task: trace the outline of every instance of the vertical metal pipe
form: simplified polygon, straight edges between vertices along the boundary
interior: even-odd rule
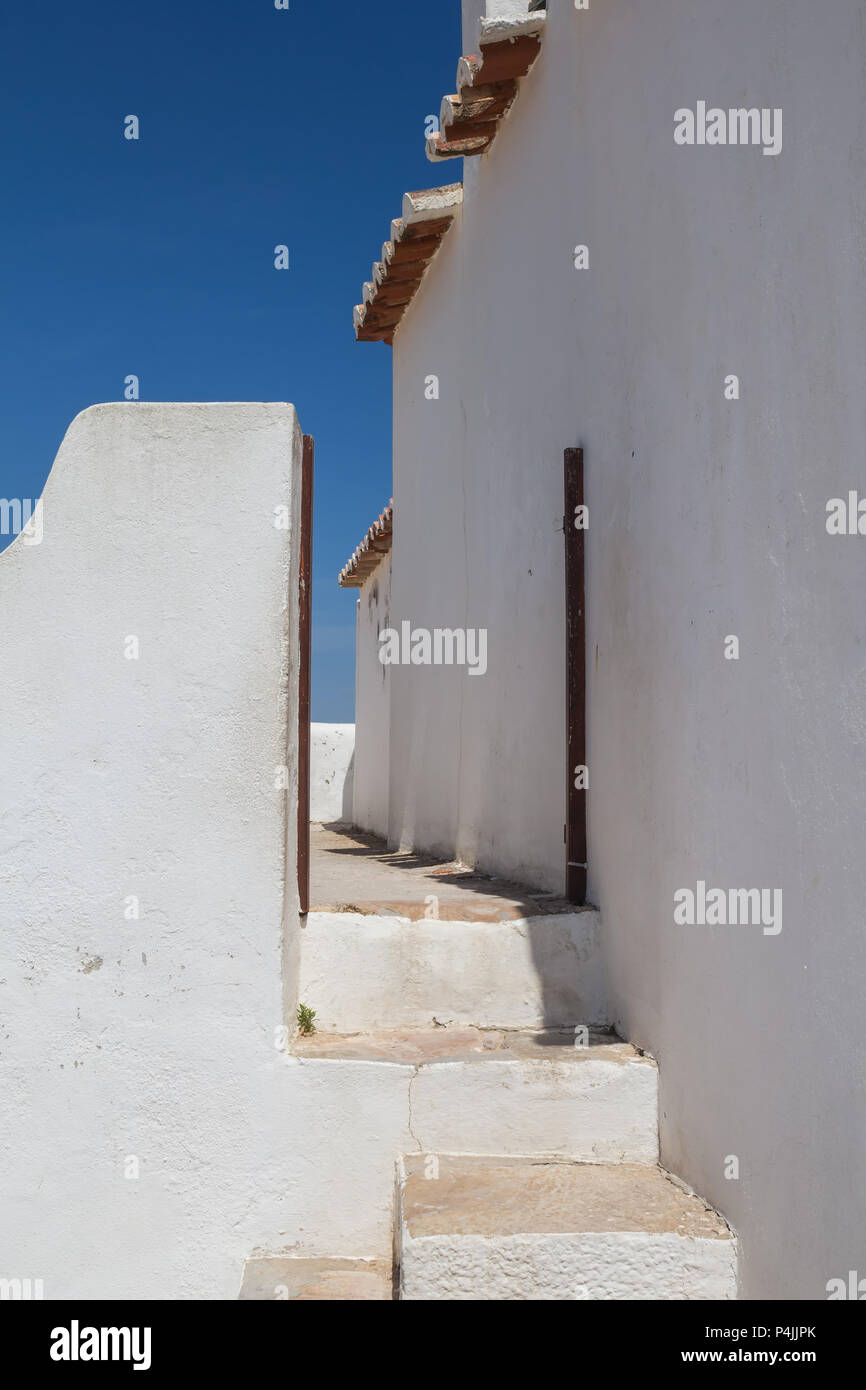
[[[586,673],[585,528],[576,524],[581,514],[578,509],[584,507],[584,481],[583,450],[578,447],[565,450],[565,509],[564,522],[566,601],[567,724],[567,749],[566,896],[569,901],[582,905],[586,901],[587,871],[586,789],[577,785],[578,771],[586,766]]]
[[[298,712],[298,841],[297,865],[300,912],[305,915],[309,909],[310,883],[310,768],[311,746],[311,635],[314,458],[314,439],[310,436],[303,436],[301,495],[299,587],[299,689]]]

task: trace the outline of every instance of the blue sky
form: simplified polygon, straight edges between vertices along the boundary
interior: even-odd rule
[[[74,4],[7,5],[2,21],[0,174],[3,186],[1,286],[3,355],[0,373],[0,497],[39,497],[69,421],[90,403],[122,399],[126,375],[139,376],[143,401],[291,400],[317,443],[314,615],[313,719],[333,722],[353,719],[355,594],[338,588],[335,575],[391,494],[391,349],[354,342],[351,313],[405,191],[459,179],[460,164],[436,171],[424,158],[424,122],[452,87],[460,47],[459,0],[373,6],[354,0],[292,0],[289,12],[275,10],[273,0],[91,0]],[[130,113],[142,121],[139,142],[123,139],[123,120]],[[292,270],[275,271],[273,247],[290,246]]]

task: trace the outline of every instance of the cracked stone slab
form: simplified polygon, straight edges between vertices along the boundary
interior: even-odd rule
[[[655,1063],[609,1033],[591,1032],[588,1047],[575,1047],[571,1030],[487,1030],[465,1027],[441,1027],[429,1029],[408,1029],[350,1036],[319,1034],[295,1040],[293,1056],[302,1066],[320,1068],[322,1097],[328,1096],[332,1084],[346,1068],[368,1066],[405,1076],[407,1089],[407,1125],[415,1146],[422,1152],[561,1155],[577,1160],[655,1164],[658,1159],[658,1078]]]

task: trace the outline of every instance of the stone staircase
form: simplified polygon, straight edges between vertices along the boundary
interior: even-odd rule
[[[657,1069],[654,1061],[606,1030],[598,960],[599,914],[582,910],[507,922],[417,921],[348,913],[310,913],[302,946],[300,998],[319,1012],[323,1030],[296,1040],[287,1064],[300,1070],[319,1113],[320,1147],[310,1158],[310,1173],[325,1168],[318,1207],[278,1250],[256,1251],[246,1263],[240,1297],[246,1300],[345,1300],[712,1299],[736,1297],[736,1241],[723,1219],[658,1166]],[[490,991],[503,957],[508,958],[507,989]]]
[[[400,1298],[418,1300],[724,1299],[735,1295],[734,1241],[724,1221],[655,1166],[623,1163],[581,1163],[520,1158],[460,1156],[444,1157],[433,1168],[422,1156],[412,1155],[398,1162],[395,1261]]]

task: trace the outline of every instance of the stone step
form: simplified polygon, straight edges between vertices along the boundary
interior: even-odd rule
[[[737,1285],[737,1243],[724,1220],[659,1168],[628,1164],[588,1164],[440,1155],[437,1161],[414,1153],[398,1162],[396,1247],[401,1298],[409,1300],[629,1300],[734,1299]]]
[[[359,1063],[406,1068],[405,1115],[401,1117],[421,1152],[457,1152],[500,1155],[562,1155],[570,1158],[652,1164],[657,1162],[657,1071],[655,1063],[609,1033],[566,1030],[488,1030],[460,1027],[386,1031],[345,1037],[323,1034],[298,1039],[293,1050],[304,1065],[321,1065],[321,1094],[326,1098],[330,1079],[339,1085],[339,1077],[328,1069]],[[396,1152],[385,1141],[381,1151],[383,1193],[390,1182]]]
[[[390,1261],[384,1260],[340,1258],[301,1258],[285,1256],[265,1256],[249,1259],[245,1266],[239,1300],[246,1301],[388,1301],[393,1299],[393,1269]]]
[[[347,911],[308,913],[301,943],[299,1001],[316,1011],[319,1029],[340,1034],[447,1024],[515,1028],[557,1027],[576,1023],[599,1026],[609,1021],[600,944],[600,916],[588,909],[531,916],[504,921],[470,921],[420,920]]]

